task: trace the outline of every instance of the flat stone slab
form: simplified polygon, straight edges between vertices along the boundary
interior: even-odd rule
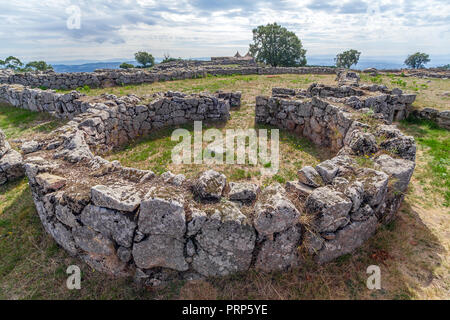
[[[133,187],[129,186],[112,186],[112,187],[101,185],[97,185],[91,188],[91,195],[93,203],[98,206],[116,210],[128,212],[132,212],[137,209],[141,201],[139,194]]]
[[[44,190],[44,192],[47,192],[56,191],[62,188],[66,185],[67,181],[65,178],[47,173],[42,173],[36,176],[36,181]]]

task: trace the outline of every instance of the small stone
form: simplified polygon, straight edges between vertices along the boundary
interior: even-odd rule
[[[36,141],[32,140],[30,141],[24,142],[21,147],[22,152],[26,154],[32,153],[38,151],[40,147],[40,144]]]
[[[313,167],[309,166],[305,166],[300,170],[298,172],[299,181],[304,184],[315,188],[319,187],[323,185],[323,181],[320,175]]]
[[[256,195],[259,189],[257,185],[252,183],[240,183],[230,182],[229,187],[230,185],[229,198],[230,200],[241,201],[253,201],[256,197]]]
[[[213,170],[208,170],[202,174],[196,182],[194,186],[194,190],[197,195],[202,199],[209,200],[219,200],[221,197],[226,184],[226,177],[222,174]]]

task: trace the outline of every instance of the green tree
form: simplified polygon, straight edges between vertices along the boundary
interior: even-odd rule
[[[0,67],[4,66],[5,65],[5,61],[4,61],[0,59]]]
[[[339,68],[344,68],[349,69],[352,65],[356,65],[358,62],[361,54],[362,53],[356,50],[352,49],[343,52],[337,55],[335,59],[336,66]]]
[[[273,24],[268,24],[265,26],[259,26],[253,30],[253,42],[250,46],[250,52],[257,62],[261,62],[275,67],[280,66],[302,66],[306,65],[306,51],[303,47],[300,39],[294,33],[275,23]]]
[[[30,69],[30,68],[35,70],[42,71],[53,70],[53,67],[45,62],[46,61],[31,61],[33,62],[29,62],[25,67],[26,69]]]
[[[124,62],[118,66],[122,69],[129,69],[134,68],[134,65]]]
[[[19,70],[23,65],[23,63],[17,58],[13,56],[9,56],[9,57],[5,59],[4,64],[6,68],[15,70]]]
[[[425,64],[431,61],[429,58],[429,55],[424,53],[416,52],[408,57],[404,62],[407,66],[414,69],[423,68]]]
[[[145,68],[148,67],[152,67],[154,64],[155,63],[154,58],[150,53],[140,51],[140,52],[135,53],[135,60]]]

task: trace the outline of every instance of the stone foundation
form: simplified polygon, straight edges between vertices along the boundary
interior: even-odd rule
[[[68,124],[50,133],[46,139],[23,145],[25,168],[38,214],[46,231],[70,254],[78,257],[97,270],[116,276],[133,275],[137,281],[150,285],[160,285],[172,279],[193,279],[211,276],[222,276],[254,268],[264,271],[282,270],[302,265],[300,250],[310,254],[321,264],[356,249],[372,236],[379,223],[386,223],[394,218],[414,170],[415,148],[414,139],[403,134],[386,120],[323,97],[323,93],[313,94],[313,86],[310,93],[276,89],[273,97],[257,97],[256,102],[256,122],[288,129],[309,137],[313,142],[338,152],[336,156],[313,167],[299,168],[298,179],[283,186],[277,183],[264,188],[249,183],[231,182],[221,173],[209,170],[193,180],[167,172],[159,176],[150,171],[124,167],[116,161],[110,162],[98,156],[141,135],[156,131],[162,127],[199,120],[228,120],[231,99],[237,100],[237,95],[218,93],[218,97],[210,95],[189,95],[173,92],[156,94],[149,103],[136,96],[116,97],[111,95],[89,98],[72,93],[70,103],[77,106],[74,112],[66,112],[67,107],[55,107],[53,111],[72,120]],[[19,107],[36,106],[37,110],[48,111],[42,104],[44,92],[13,86],[2,86],[1,97]],[[48,105],[58,106],[63,98],[55,93],[51,98],[47,97]]]

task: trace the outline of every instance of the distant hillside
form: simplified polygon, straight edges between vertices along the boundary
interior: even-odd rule
[[[91,72],[97,69],[118,69],[120,65],[123,62],[98,62],[94,63],[89,63],[77,65],[54,64],[53,67],[55,72],[63,72],[61,73],[70,72]],[[126,61],[126,62],[131,64],[136,65],[136,61]]]

